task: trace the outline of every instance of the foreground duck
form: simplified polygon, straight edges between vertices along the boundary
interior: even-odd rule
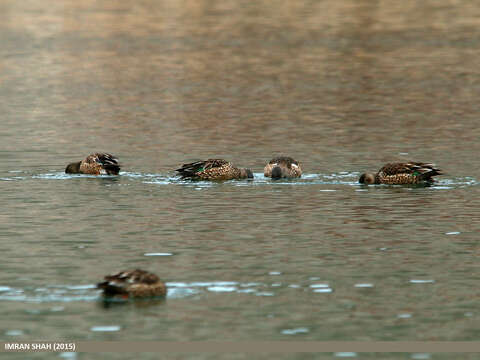
[[[362,174],[359,179],[359,183],[366,184],[387,184],[394,185],[417,184],[430,184],[434,182],[433,176],[440,175],[442,174],[441,170],[435,167],[435,165],[431,163],[411,162],[404,163],[389,163],[383,166],[376,174],[366,173]]]
[[[209,159],[204,161],[199,161],[182,165],[182,167],[176,170],[180,174],[182,179],[201,180],[227,180],[238,179],[253,178],[253,174],[250,169],[242,168],[237,168],[227,161],[222,159]]]
[[[271,179],[290,178],[297,178],[302,176],[302,170],[299,163],[291,157],[280,156],[272,159],[264,168],[264,176],[273,178]]]
[[[97,288],[102,289],[105,297],[130,298],[162,297],[166,295],[166,286],[155,274],[140,269],[124,271],[111,275],[104,276],[104,281],[97,284]]]
[[[120,167],[118,163],[118,159],[114,156],[110,154],[106,153],[95,153],[88,156],[83,160],[78,162],[71,163],[65,168],[65,173],[74,174],[106,175],[119,175]]]

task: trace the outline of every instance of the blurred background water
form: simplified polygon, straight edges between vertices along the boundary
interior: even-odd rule
[[[6,1],[0,2],[0,188],[3,195],[0,216],[1,261],[0,266],[0,337],[3,341],[46,340],[348,340],[478,340],[479,332],[478,284],[479,172],[480,8],[470,2],[444,1],[216,1],[137,0],[133,1]],[[156,273],[170,285],[166,301],[103,307],[95,285],[105,274],[138,266]],[[409,160],[434,162],[446,173],[430,188],[359,186],[356,181],[360,172],[377,170],[386,162]],[[217,183],[179,181],[173,170],[184,162],[219,156],[254,171],[255,180]],[[93,151],[108,151],[121,158],[121,177],[66,176],[63,172],[67,162],[78,161]],[[262,168],[274,155],[290,155],[301,162],[305,175],[301,180],[273,182],[263,177]]]

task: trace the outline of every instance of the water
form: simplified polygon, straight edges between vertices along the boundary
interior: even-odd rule
[[[0,338],[4,341],[33,339],[120,340],[478,340],[478,280],[479,180],[478,155],[479,151],[479,8],[442,1],[371,2],[367,1],[275,2],[81,1],[30,1],[3,1],[0,7],[0,139],[0,188],[3,195],[0,211],[1,262],[0,267]],[[170,286],[166,301],[104,306],[94,285],[107,273],[137,267],[155,272]],[[433,187],[361,186],[356,182],[360,172],[377,170],[385,162],[406,160],[435,162],[445,173]],[[184,162],[219,156],[254,170],[255,180],[218,183],[179,181],[173,170]],[[71,176],[62,173],[67,163],[79,160],[94,151],[108,151],[118,156],[123,166],[120,177]],[[274,155],[289,154],[301,162],[305,175],[299,180],[273,182],[263,177],[262,168]]]

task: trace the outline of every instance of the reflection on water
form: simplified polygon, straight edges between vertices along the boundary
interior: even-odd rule
[[[273,339],[342,340],[474,340],[478,338],[477,244],[480,172],[476,165],[480,144],[478,88],[479,28],[480,8],[466,3],[406,0],[399,4],[389,1],[254,2],[218,1],[9,1],[0,2],[0,138],[0,186],[3,195],[0,210],[0,295],[3,339],[170,340],[180,341]],[[137,303],[103,307],[95,284],[107,273],[129,268],[143,268],[158,274],[169,286],[167,298],[159,304]],[[358,175],[387,163],[408,160],[434,162],[445,172],[432,187],[360,186]],[[252,181],[196,182],[179,180],[174,171],[182,163],[219,156],[256,172]],[[65,164],[95,151],[116,153],[123,166],[120,176],[64,175]],[[273,156],[285,154],[299,160],[305,173],[301,179],[273,181],[264,177],[261,170]],[[352,353],[336,353],[338,358]]]

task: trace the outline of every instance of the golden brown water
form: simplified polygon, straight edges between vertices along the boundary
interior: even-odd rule
[[[30,339],[135,340],[478,340],[479,170],[480,8],[463,1],[255,1],[29,1],[0,2],[0,186],[3,196],[0,218],[1,253],[0,271],[0,339],[5,341]],[[93,286],[106,273],[133,267],[149,269],[167,281],[170,289],[166,302],[150,306],[116,306],[104,309]],[[356,182],[361,171],[375,171],[386,162],[406,160],[434,161],[446,174],[431,188],[360,186]],[[210,157],[222,157],[255,171],[255,181],[196,183],[178,181],[173,170],[183,163]],[[98,150],[117,154],[123,165],[121,176],[101,178],[63,175],[65,165]],[[282,153],[299,159],[306,175],[298,181],[270,182],[261,173],[268,159]]]

